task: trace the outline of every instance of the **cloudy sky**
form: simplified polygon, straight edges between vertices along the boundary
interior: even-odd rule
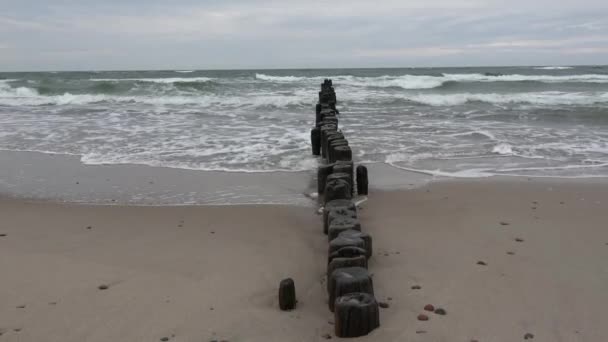
[[[365,0],[281,0],[172,0],[0,0],[0,71],[29,70],[189,69],[280,68],[434,66],[608,64],[608,0]]]

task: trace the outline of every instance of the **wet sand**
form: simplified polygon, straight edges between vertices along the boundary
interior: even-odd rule
[[[327,308],[324,280],[327,241],[313,207],[283,205],[144,207],[61,204],[5,198],[0,203],[0,341],[159,341],[166,337],[170,341],[324,341],[333,331],[333,317]],[[377,299],[389,305],[381,311],[381,328],[361,341],[524,341],[525,334],[534,341],[607,341],[608,327],[604,324],[608,282],[608,233],[605,210],[608,199],[608,184],[602,180],[558,180],[517,178],[435,182],[406,192],[373,189],[360,214],[364,230],[373,236],[375,253],[370,262]],[[299,303],[295,312],[279,312],[276,294],[280,279],[294,277]],[[427,303],[446,310],[446,316],[424,311]],[[423,312],[430,318],[425,323],[416,319]]]

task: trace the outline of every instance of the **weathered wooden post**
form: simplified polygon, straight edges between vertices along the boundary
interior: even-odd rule
[[[350,230],[345,230],[339,233],[338,237],[359,238],[363,240],[364,242],[364,248],[366,251],[366,256],[368,259],[373,255],[372,238],[369,234],[359,231],[360,230],[348,229]]]
[[[360,267],[353,267],[351,268],[343,268],[334,270],[330,276],[329,303],[330,311],[334,312],[334,306],[336,298],[351,293],[361,292],[373,295],[374,293],[372,279],[367,270],[367,269]]]
[[[316,156],[320,155],[321,143],[320,127],[314,127],[311,131],[311,138],[312,154]]]
[[[361,225],[358,219],[350,217],[345,216],[341,216],[331,220],[328,218],[329,223],[328,224],[327,235],[328,233],[328,242],[334,239],[342,232],[351,229],[361,231]]]
[[[340,199],[351,199],[352,195],[350,189],[350,184],[346,180],[340,179],[333,179],[331,180],[327,180],[325,185],[324,198],[326,203],[333,200]],[[332,176],[331,174],[328,178]]]
[[[368,172],[366,167],[362,165],[358,165],[356,169],[356,175],[357,191],[358,195],[368,195]]]
[[[319,195],[324,194],[325,190],[326,182],[328,176],[332,174],[333,170],[333,164],[323,164],[318,167],[317,174],[317,187],[318,193]]]
[[[296,303],[295,283],[292,278],[288,278],[280,281],[279,292],[279,306],[281,310],[286,311],[295,309]]]
[[[379,315],[379,306],[374,296],[367,293],[356,292],[347,294],[336,299],[334,304],[335,308],[334,319],[335,323],[334,327],[336,336],[342,338],[351,338],[365,336],[380,326]]]

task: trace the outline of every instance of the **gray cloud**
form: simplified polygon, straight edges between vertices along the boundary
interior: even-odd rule
[[[261,68],[354,67],[545,64],[605,64],[608,56],[608,2],[591,0],[533,1],[514,0],[507,4],[497,0],[420,0],[348,1],[344,0],[242,1],[121,1],[57,0],[42,1],[0,2],[0,70],[156,69],[189,68]]]

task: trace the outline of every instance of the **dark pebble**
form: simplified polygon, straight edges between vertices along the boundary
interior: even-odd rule
[[[1,235],[0,233],[0,237],[5,237],[8,235],[4,233],[2,233]]]
[[[215,234],[215,231],[212,231],[209,233],[214,234]]]
[[[389,254],[387,253],[385,253],[384,256],[389,256]]]
[[[19,309],[23,309],[27,307],[25,305],[21,305],[16,307]]]
[[[516,238],[515,241],[518,242],[524,242],[524,240],[520,238]]]
[[[505,226],[511,225],[510,224],[510,223],[502,221],[501,223],[500,221],[500,225]]]
[[[524,338],[525,340],[534,339],[534,335],[530,333],[526,333],[524,336]]]
[[[410,288],[413,290],[420,290],[421,288],[421,286],[417,285],[415,285]]]
[[[15,332],[19,332],[23,329],[19,328],[15,328],[14,330]]]
[[[88,229],[88,230],[92,229],[92,226],[87,226],[86,229]]]
[[[487,263],[483,261],[479,261],[478,260],[477,265],[481,265],[486,266],[487,264]]]
[[[390,301],[392,300],[392,297],[387,297],[387,300]]]
[[[425,304],[424,310],[427,311],[433,312],[435,309],[433,305],[429,304],[427,304],[426,306]]]
[[[169,338],[167,337],[163,337],[159,340],[164,342],[169,341]]]
[[[181,224],[179,224],[178,227],[180,227],[180,228],[184,226]]]
[[[329,334],[324,334],[322,337],[326,339],[332,339],[332,336]]]
[[[76,182],[76,184],[79,184],[79,182]]]
[[[565,202],[560,202],[561,205],[565,204]]]
[[[49,305],[57,305],[57,302],[50,302]]]
[[[531,207],[532,210],[536,210],[538,208],[536,207]]]
[[[428,332],[425,330],[418,330],[417,329],[416,334],[424,334]]]
[[[101,285],[97,287],[99,288],[97,289],[102,290],[106,290],[110,287],[107,285]]]
[[[385,302],[379,302],[378,304],[380,308],[389,308],[389,304]]]
[[[440,315],[446,315],[447,313],[445,309],[441,308],[437,308],[434,312],[435,314]]]
[[[417,316],[417,319],[420,321],[428,321],[429,319],[429,317],[428,316],[424,314],[421,314]]]
[[[506,253],[509,255],[515,255],[515,252],[509,251]]]

